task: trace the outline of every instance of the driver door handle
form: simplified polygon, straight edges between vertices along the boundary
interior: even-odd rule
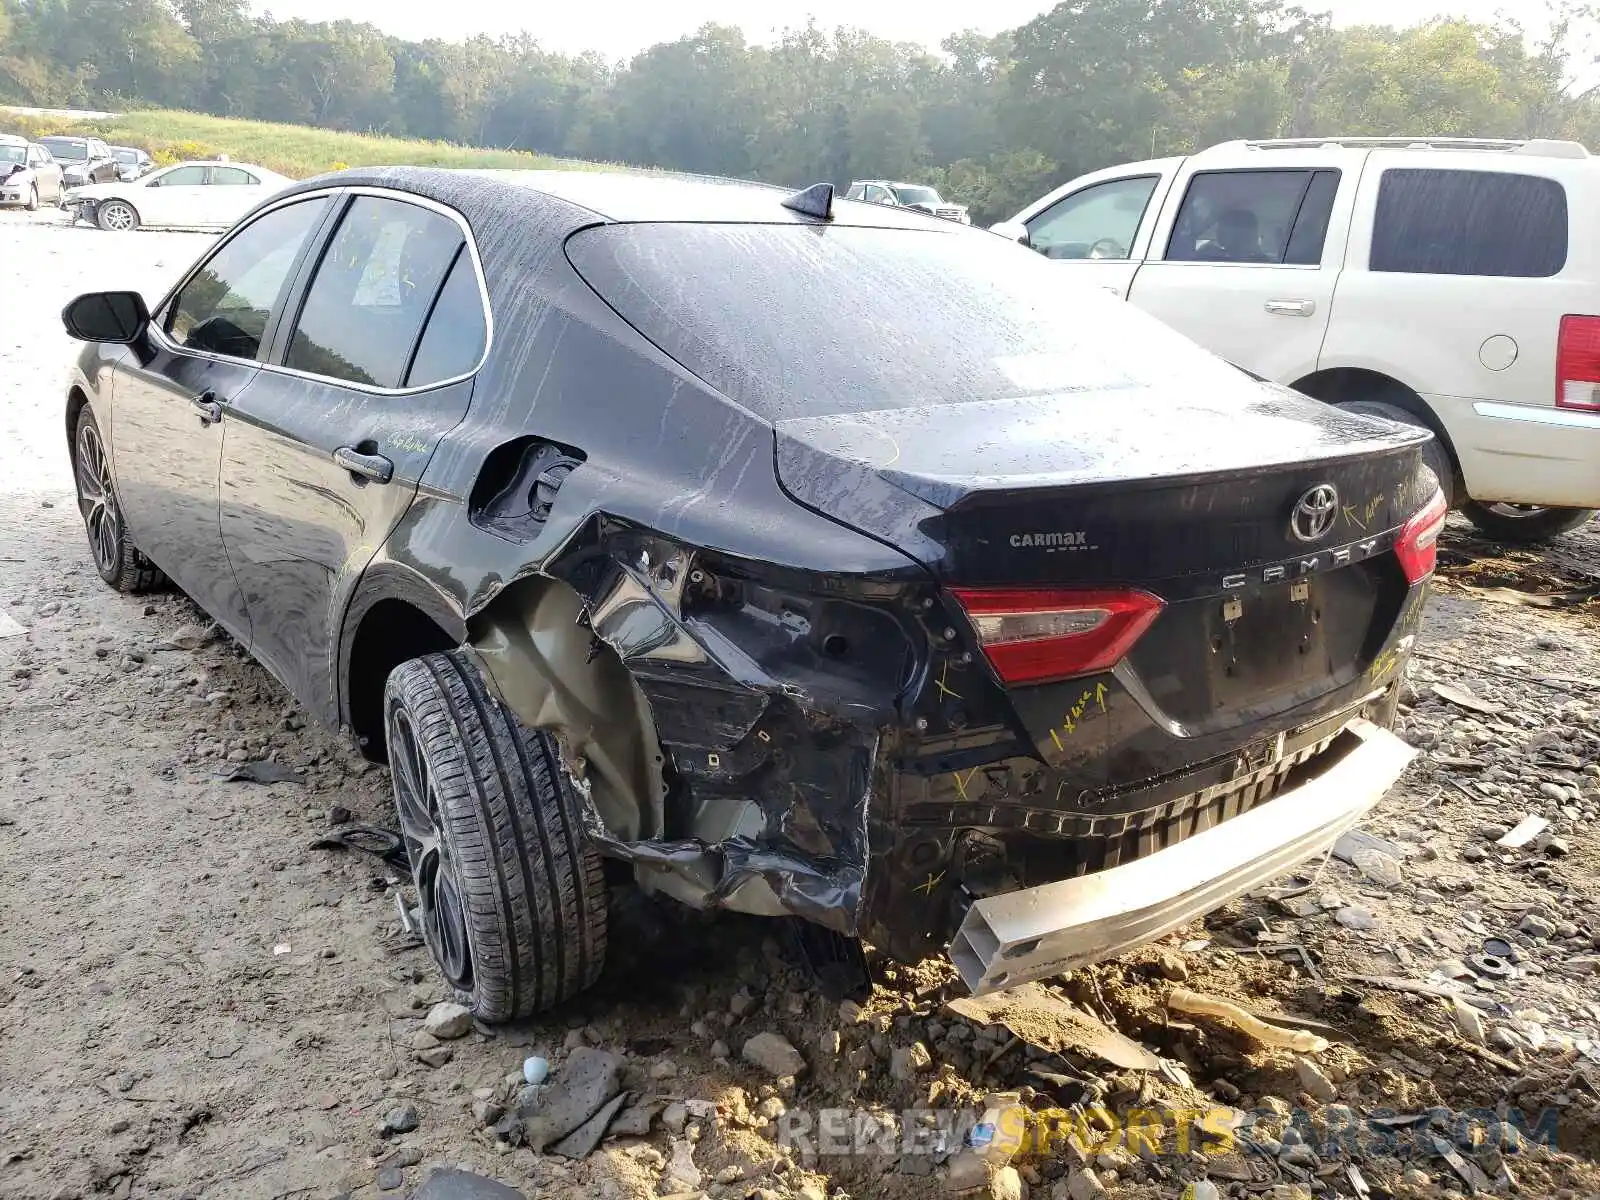
[[[358,482],[363,479],[379,483],[388,483],[393,477],[393,463],[381,455],[364,453],[351,446],[341,446],[333,452],[332,457],[335,463],[358,478]]]
[[[1278,299],[1266,301],[1264,307],[1267,312],[1274,315],[1312,316],[1316,308],[1315,302],[1309,299],[1297,300]]]
[[[222,406],[217,402],[214,391],[208,390],[196,396],[192,397],[190,402],[199,417],[202,426],[208,426],[220,422],[223,415]]]

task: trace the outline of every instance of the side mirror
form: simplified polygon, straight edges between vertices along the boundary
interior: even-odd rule
[[[1030,245],[1028,230],[1024,223],[1012,221],[1003,221],[994,224],[990,227],[990,231],[1026,246]]]
[[[70,302],[62,311],[62,320],[68,335],[80,341],[117,344],[130,344],[140,339],[145,333],[150,317],[141,293],[130,291],[84,293]]]

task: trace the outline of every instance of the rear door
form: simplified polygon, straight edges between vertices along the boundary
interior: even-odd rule
[[[346,206],[321,252],[308,260],[266,368],[242,402],[230,407],[221,468],[222,534],[252,618],[254,653],[306,703],[330,718],[337,710],[333,673],[338,631],[351,587],[414,499],[418,482],[441,436],[462,419],[487,341],[487,301],[464,221],[450,210],[411,196],[363,191],[342,198]]]
[[[1278,382],[1292,383],[1315,371],[1341,267],[1360,159],[1342,164],[1325,152],[1262,151],[1262,166],[1243,169],[1213,169],[1191,158],[1174,184],[1175,199],[1156,228],[1149,258],[1139,267],[1129,300],[1234,364]]]
[[[259,179],[241,167],[220,165],[207,168],[207,176],[197,210],[197,223],[215,227],[227,227],[249,211],[265,194]]]
[[[1092,182],[1067,195],[1027,221],[1027,244],[1068,271],[1074,279],[1103,288],[1125,300],[1139,263],[1147,251],[1151,227],[1165,191],[1161,172],[1141,172]]]

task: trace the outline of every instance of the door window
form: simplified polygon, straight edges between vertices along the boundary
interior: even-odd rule
[[[1340,174],[1337,170],[1301,170],[1206,171],[1193,175],[1168,243],[1166,258],[1171,261],[1312,265],[1319,262]]]
[[[215,166],[209,169],[209,183],[215,185],[256,185],[259,181],[247,172],[237,167]]]
[[[1098,183],[1069,195],[1028,222],[1028,244],[1050,259],[1128,259],[1134,240],[1159,176],[1141,176]]]
[[[147,186],[156,187],[197,186],[205,183],[206,167],[190,165],[177,167],[150,181]]]
[[[413,203],[360,195],[352,201],[325,252],[309,288],[289,344],[286,365],[302,371],[364,385],[393,388],[400,385],[425,320],[446,273],[465,239],[459,226],[449,218]]]
[[[1564,268],[1568,250],[1568,216],[1566,195],[1561,183],[1547,178],[1502,172],[1426,169],[1390,169],[1381,177],[1370,257],[1371,271],[1534,278],[1554,276]]]
[[[175,296],[162,326],[170,339],[182,347],[239,358],[259,360],[263,336],[300,251],[325,211],[326,200],[319,198],[277,208],[256,219],[223,244]]]
[[[464,246],[459,251],[428,321],[406,381],[408,387],[423,387],[464,376],[475,369],[484,351],[487,335],[484,307],[476,271],[470,254]]]

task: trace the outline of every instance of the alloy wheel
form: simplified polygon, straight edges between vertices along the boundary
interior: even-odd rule
[[[75,472],[79,505],[95,560],[103,575],[109,576],[118,569],[121,550],[120,516],[115,501],[108,460],[97,428],[92,422],[86,421],[80,426],[77,438]]]
[[[412,718],[404,708],[397,705],[390,708],[390,766],[401,830],[418,894],[425,940],[438,966],[452,986],[464,992],[471,992],[473,975],[463,890],[451,855],[439,795]]]
[[[127,206],[116,201],[103,207],[100,213],[100,219],[104,228],[113,231],[126,231],[132,229],[134,224],[134,215],[132,210]]]

